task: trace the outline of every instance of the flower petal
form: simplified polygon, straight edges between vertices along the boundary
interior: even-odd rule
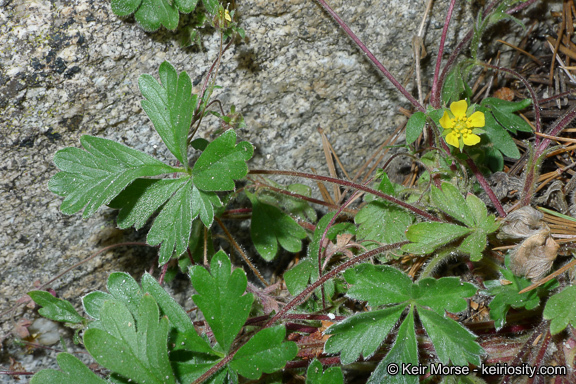
[[[483,112],[477,111],[472,114],[472,115],[468,117],[466,124],[468,128],[477,127],[477,128],[484,127],[485,125],[485,116]]]
[[[463,140],[464,144],[468,146],[472,146],[477,144],[479,143],[481,139],[478,135],[472,134],[468,134],[464,136],[463,135]]]
[[[465,119],[466,117],[466,113],[468,106],[466,100],[459,100],[461,101],[451,103],[450,108],[456,119]]]
[[[448,144],[457,148],[459,148],[459,140],[458,135],[453,132],[450,132],[446,137],[445,139]]]
[[[445,129],[451,129],[453,128],[455,124],[454,119],[451,119],[446,110],[445,110],[443,115],[441,119],[439,121],[441,126]]]

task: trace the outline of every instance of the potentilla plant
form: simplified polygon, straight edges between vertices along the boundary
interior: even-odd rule
[[[69,353],[58,354],[59,370],[44,370],[33,376],[31,384],[114,383],[234,383],[258,380],[277,383],[288,379],[283,370],[294,370],[306,376],[306,383],[344,383],[342,365],[371,360],[369,383],[415,383],[428,378],[426,369],[394,371],[394,367],[425,367],[430,363],[459,368],[460,378],[441,375],[442,383],[483,382],[472,372],[489,352],[457,314],[469,309],[469,299],[478,294],[479,284],[456,276],[434,277],[448,260],[463,256],[471,263],[483,261],[503,278],[487,282],[483,294],[492,297],[490,315],[498,329],[504,327],[509,308],[532,310],[559,284],[553,279],[530,291],[530,279],[512,274],[510,261],[501,267],[485,256],[491,243],[503,226],[516,225],[502,220],[508,215],[483,175],[503,170],[505,156],[516,160],[521,155],[511,136],[519,131],[533,133],[532,126],[514,113],[531,105],[538,111],[538,99],[510,102],[488,97],[474,105],[468,82],[470,64],[494,68],[478,61],[479,38],[486,28],[535,2],[531,1],[496,0],[486,5],[475,25],[441,68],[444,43],[456,1],[451,0],[440,45],[429,105],[422,105],[395,79],[324,0],[317,0],[377,67],[413,105],[415,110],[405,125],[407,149],[425,132],[434,144],[418,157],[424,168],[417,191],[392,182],[382,169],[364,183],[294,171],[249,169],[247,163],[254,153],[251,143],[238,141],[234,128],[246,125],[233,106],[229,112],[211,110],[215,78],[224,53],[236,36],[243,37],[231,5],[205,0],[195,27],[209,23],[221,36],[220,51],[198,94],[193,94],[190,76],[164,61],[157,76],[142,75],[139,80],[143,107],[162,140],[179,164],[176,168],[114,141],[83,135],[82,148],[64,148],[53,160],[60,171],[50,180],[49,189],[64,198],[60,209],[67,214],[81,212],[88,218],[104,205],[118,209],[118,226],[141,228],[152,220],[146,243],[158,247],[159,263],[165,274],[169,261],[174,259],[193,284],[195,323],[152,276],[146,273],[139,282],[123,272],[110,274],[106,292],[95,291],[82,298],[84,316],[77,312],[72,304],[40,290],[28,293],[45,317],[76,327],[77,337],[97,363],[110,372],[104,376],[97,374]],[[119,16],[133,15],[145,29],[177,28],[179,14],[193,11],[199,2],[183,0],[112,0],[112,10]],[[265,261],[275,261],[281,251],[306,254],[274,284],[262,276],[223,223],[224,218],[251,218],[251,238],[255,249]],[[264,176],[285,175],[334,184],[348,189],[341,201],[313,199],[310,188],[302,184],[279,185]],[[575,323],[574,311],[561,311],[575,294],[568,288],[552,298],[544,311],[555,335]],[[234,268],[227,253],[214,250],[211,232],[217,226],[259,280],[251,284],[242,268]],[[193,137],[207,115],[217,116],[224,130],[212,141]],[[530,202],[537,165],[549,144],[537,140],[523,201]],[[399,269],[397,260],[405,256],[422,260],[414,273]],[[484,189],[496,209],[496,215],[473,193],[475,185]],[[457,63],[457,57],[472,40],[472,62]],[[576,114],[574,107],[553,128],[553,135],[563,128]],[[330,211],[319,219],[311,204],[321,204]],[[227,209],[231,201],[246,203],[246,208]],[[191,165],[189,153],[193,150],[202,153]],[[359,208],[352,204],[364,193],[364,202]],[[198,42],[198,35],[192,32],[190,40]],[[541,130],[538,112],[535,130]],[[478,184],[467,181],[473,174]]]

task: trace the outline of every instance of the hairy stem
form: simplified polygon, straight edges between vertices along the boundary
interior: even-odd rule
[[[367,192],[383,199],[393,203],[413,212],[418,215],[431,221],[442,222],[439,218],[435,217],[419,208],[413,206],[398,199],[374,189],[365,186],[361,184],[335,178],[307,173],[294,171],[266,170],[250,170],[248,174],[263,174],[280,175],[300,177],[327,182],[338,184]]]
[[[499,200],[491,188],[489,184],[477,167],[470,157],[467,160],[467,164],[470,168],[476,177],[476,178],[484,190],[487,194],[489,198],[494,205],[498,213],[502,217],[506,217],[507,215],[501,204]]]
[[[438,89],[440,85],[439,80],[440,68],[444,51],[445,43],[448,29],[454,8],[455,4],[455,0],[451,0],[447,13],[441,37],[440,43],[438,48],[438,52],[432,87],[432,95],[439,94]],[[431,102],[433,107],[437,109],[441,107],[439,98],[431,100]]]
[[[336,12],[329,7],[325,0],[316,0],[323,8],[339,25],[360,49],[386,78],[397,88],[400,93],[406,97],[415,108],[422,112],[426,111],[424,107],[414,98],[386,68],[372,53],[339,16]]]

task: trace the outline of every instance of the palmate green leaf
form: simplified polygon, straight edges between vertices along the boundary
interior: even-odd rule
[[[71,354],[67,353],[60,353],[57,357],[58,366],[63,370],[61,371],[50,369],[42,370],[34,375],[30,381],[30,384],[76,384],[80,383],[85,384],[105,384],[109,382],[99,377],[87,367],[77,358]]]
[[[550,326],[550,330],[553,335],[557,334],[565,329],[570,324],[574,327],[576,324],[576,309],[574,305],[576,301],[576,286],[568,286],[558,293],[548,299],[543,314],[544,318],[551,321]]]
[[[142,288],[145,292],[150,293],[158,304],[163,314],[167,316],[171,326],[176,328],[178,334],[174,342],[175,346],[174,349],[185,349],[191,351],[215,355],[216,354],[207,342],[198,335],[190,318],[185,311],[160,285],[150,274],[145,273],[141,280]]]
[[[406,125],[406,144],[409,145],[416,141],[419,135],[421,134],[426,123],[426,116],[423,112],[417,111],[410,117]]]
[[[180,169],[171,167],[157,160],[142,152],[132,149],[114,141],[85,135],[81,137],[81,142],[86,151],[76,148],[66,148],[57,152],[54,158],[54,162],[61,171],[50,180],[48,187],[54,193],[65,197],[60,210],[66,214],[73,214],[85,208],[83,214],[84,219],[90,216],[101,206],[109,203],[130,184],[139,177],[154,176],[183,171]]]
[[[412,298],[412,282],[408,276],[402,272],[388,265],[376,265],[364,263],[353,268],[349,269],[344,273],[344,277],[348,283],[352,285],[347,292],[347,296],[362,301],[367,301],[369,305],[373,307],[390,304],[406,302]]]
[[[53,320],[61,322],[75,323],[75,324],[84,322],[84,318],[78,314],[70,302],[62,299],[58,299],[48,292],[44,291],[33,291],[27,293],[37,305],[43,306],[39,310],[40,315]]]
[[[324,349],[325,353],[332,354],[340,353],[340,361],[345,365],[357,361],[361,355],[365,360],[373,356],[399,319],[405,307],[404,305],[398,305],[393,307],[354,315],[337,324],[333,325],[326,330],[325,334],[333,335],[326,341]]]
[[[246,163],[253,155],[253,147],[250,143],[243,141],[236,145],[236,133],[230,129],[225,132],[209,144],[195,164],[192,173],[194,183],[198,189],[205,191],[222,191],[233,190],[235,187],[234,180],[239,180],[246,176],[248,169]]]
[[[445,317],[433,311],[419,309],[418,313],[420,320],[432,342],[439,360],[446,365],[451,361],[453,365],[464,366],[470,363],[476,365],[480,365],[480,357],[484,352],[483,348],[475,342],[476,336],[454,320]]]
[[[134,317],[124,304],[113,301],[106,301],[102,307],[101,314],[101,323],[106,331],[96,328],[89,328],[84,335],[84,343],[87,349],[97,362],[106,368],[128,379],[138,382],[165,384],[175,383],[175,379],[169,362],[167,344],[169,323],[166,317],[160,319],[158,307],[154,299],[148,293],[142,297],[138,311]]]
[[[373,240],[361,242],[369,250],[376,248],[384,244],[389,244],[406,240],[405,231],[414,219],[413,215],[407,212],[407,211],[389,203],[377,200],[370,203],[360,210],[354,219],[356,224],[359,225],[357,232],[357,238],[363,240]]]
[[[298,354],[298,348],[295,342],[283,342],[286,335],[286,330],[284,325],[281,325],[263,329],[255,335],[237,351],[229,365],[229,367],[241,375],[249,379],[254,380],[259,379],[263,373],[271,373],[283,368],[287,362],[293,359]]]
[[[435,206],[453,218],[461,222],[469,227],[473,227],[475,223],[472,213],[467,204],[464,198],[455,186],[450,183],[443,182],[440,189],[432,185],[430,194],[431,199]]]
[[[472,229],[449,223],[427,222],[421,222],[413,225],[409,227],[406,233],[407,238],[412,242],[401,247],[402,251],[417,254],[429,254],[439,247],[449,243],[473,231]]]
[[[444,277],[439,279],[429,278],[424,278],[418,281],[414,286],[412,290],[413,297],[418,305],[430,308],[440,315],[444,315],[445,311],[456,313],[466,310],[468,306],[466,299],[474,295],[478,289],[470,283],[462,283],[458,277]]]
[[[531,99],[526,99],[516,102],[503,100],[496,98],[487,98],[482,101],[481,105],[490,109],[495,118],[500,125],[514,134],[518,131],[528,132],[532,132],[531,126],[522,118],[514,114],[514,112],[521,110],[527,107],[532,103]]]
[[[159,67],[159,75],[161,83],[157,82],[152,76],[145,74],[140,76],[138,83],[141,93],[147,99],[141,101],[142,106],[162,139],[170,151],[186,169],[188,168],[187,149],[187,140],[193,113],[197,105],[197,96],[192,94],[192,83],[187,73],[183,72],[179,75],[173,66],[165,60]]]
[[[244,294],[247,286],[247,277],[242,269],[231,270],[231,263],[228,257],[223,251],[219,251],[211,260],[210,273],[202,266],[197,265],[190,267],[190,277],[194,288],[199,294],[191,296],[194,302],[202,312],[205,318],[213,332],[215,338],[225,352],[229,351],[233,341],[247,319],[254,299],[252,293]]]
[[[302,239],[306,238],[306,232],[296,221],[276,207],[259,201],[258,197],[250,192],[245,192],[252,204],[251,237],[254,244],[258,252],[265,260],[270,261],[274,259],[278,252],[278,244],[288,251],[294,253],[300,251],[302,246]]]
[[[168,262],[172,256],[178,257],[186,251],[191,231],[192,221],[199,213],[193,211],[192,191],[193,189],[192,179],[188,178],[175,193],[171,199],[166,204],[156,218],[147,236],[147,243],[151,245],[157,245],[162,243],[159,252],[159,264],[162,265]]]
[[[378,365],[369,378],[368,384],[378,384],[382,383],[399,384],[416,384],[420,381],[418,375],[402,375],[401,370],[403,365],[410,365],[414,366],[418,365],[418,352],[417,343],[414,325],[414,310],[412,305],[408,314],[399,327],[396,339],[392,347],[384,359]],[[400,370],[400,374],[390,375],[387,370],[389,364],[396,364]]]
[[[485,281],[486,290],[486,294],[494,297],[489,305],[490,311],[490,317],[494,322],[495,330],[500,330],[504,325],[506,321],[506,314],[510,308],[532,310],[539,306],[540,302],[540,296],[544,295],[547,291],[557,286],[556,280],[552,280],[533,290],[521,294],[517,293],[533,283],[525,278],[515,276],[512,272],[507,269],[501,269],[504,278],[512,283],[504,285],[500,280]],[[506,258],[507,267],[509,264],[509,255]]]
[[[322,363],[315,358],[312,362],[308,367],[306,375],[306,384],[344,384],[344,377],[340,366],[327,368],[323,373]]]

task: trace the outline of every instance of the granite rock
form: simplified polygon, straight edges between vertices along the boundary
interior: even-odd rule
[[[179,71],[187,71],[193,80],[197,93],[218,49],[219,39],[210,29],[203,32],[203,50],[179,47],[180,32],[161,31],[146,33],[130,18],[121,21],[111,13],[109,2],[88,0],[3,0],[0,7],[0,312],[7,310],[25,293],[105,246],[123,241],[143,241],[145,232],[115,230],[114,212],[104,208],[87,220],[80,215],[66,216],[59,212],[61,198],[48,191],[47,182],[57,171],[51,160],[56,151],[68,146],[79,146],[79,136],[86,134],[113,139],[169,162],[175,161],[164,147],[140,105],[138,77],[145,72],[156,76],[159,64],[168,59]],[[314,0],[242,0],[238,4],[238,18],[247,35],[246,41],[235,44],[225,55],[217,83],[223,87],[216,94],[227,109],[233,103],[245,118],[248,127],[237,132],[240,139],[251,141],[257,149],[250,166],[258,168],[327,172],[318,127],[322,128],[349,171],[359,167],[399,124],[398,107],[409,105],[372,66]],[[421,0],[332,0],[331,4],[389,70],[413,90],[411,38],[416,34],[426,3]],[[110,271],[125,270],[138,277],[154,263],[154,251],[141,247],[126,247],[106,252],[49,285],[60,295],[79,306],[81,296],[95,289],[102,289]],[[448,1],[437,0],[425,28],[429,56],[424,61],[424,85],[428,90],[436,51]],[[471,25],[473,9],[469,2],[459,2],[447,42],[447,53],[452,50],[457,33],[461,37]],[[29,309],[20,308],[1,318],[0,339],[6,337],[19,317],[35,317]],[[200,129],[199,136],[210,138],[218,125],[213,119]]]

